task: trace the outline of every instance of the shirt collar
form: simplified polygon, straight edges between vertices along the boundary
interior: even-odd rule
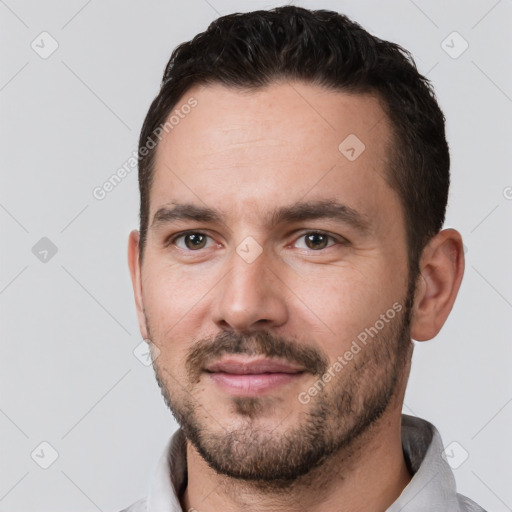
[[[443,444],[439,433],[435,427],[427,421],[420,418],[402,414],[402,445],[405,458],[413,477],[394,503],[388,508],[386,512],[412,511],[417,512],[430,512],[434,510],[438,512],[451,512],[459,510],[455,479],[448,463],[442,458]]]
[[[455,481],[451,468],[442,457],[443,445],[439,432],[432,424],[420,418],[402,414],[402,444],[405,458],[413,477],[396,501],[385,512],[429,512],[433,510],[437,512],[451,512],[459,510],[458,498]],[[187,484],[186,439],[180,428],[170,438],[156,467],[150,485],[147,506],[148,512],[183,512],[178,498]]]
[[[187,480],[186,439],[181,429],[178,429],[171,437],[167,443],[163,453],[159,460],[150,484],[147,508],[147,512],[183,512],[178,498],[186,486]]]

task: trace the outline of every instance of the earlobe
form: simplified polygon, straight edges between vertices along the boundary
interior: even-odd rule
[[[444,229],[433,237],[424,249],[420,262],[420,275],[417,282],[411,325],[411,337],[418,341],[430,340],[438,334],[451,311],[460,287],[464,271],[464,256],[462,238],[459,232],[453,229]]]
[[[142,284],[141,267],[139,259],[139,233],[137,230],[133,230],[129,235],[128,248],[128,261],[134,296],[140,332],[144,339],[148,339],[144,310],[142,290]]]

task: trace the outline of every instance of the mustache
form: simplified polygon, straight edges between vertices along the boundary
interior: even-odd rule
[[[206,365],[226,354],[245,354],[249,356],[259,355],[271,358],[279,358],[293,364],[298,364],[314,375],[322,376],[328,368],[329,362],[328,358],[317,349],[307,345],[299,344],[277,336],[268,331],[261,331],[247,335],[240,334],[229,331],[223,331],[212,339],[203,339],[194,344],[187,356],[185,366],[191,381],[195,383],[199,381],[201,373]]]

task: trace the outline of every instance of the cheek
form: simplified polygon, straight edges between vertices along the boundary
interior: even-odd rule
[[[196,309],[200,309],[202,301],[207,293],[215,285],[215,279],[211,272],[203,271],[197,267],[189,269],[183,266],[175,265],[167,265],[161,261],[148,262],[142,283],[145,308],[154,325],[161,326],[161,330],[168,330],[171,325],[185,323],[193,316]]]
[[[333,275],[328,279],[304,280],[298,281],[291,287],[303,301],[302,309],[306,312],[309,323],[313,323],[319,327],[320,331],[317,335],[319,344],[330,359],[334,359],[348,348],[353,340],[366,328],[373,325],[400,297],[397,291],[397,284],[391,282],[376,268],[371,271],[367,268],[364,273],[359,270],[347,269],[343,274]]]
[[[144,306],[153,342],[157,345],[160,351],[158,366],[163,369],[168,369],[174,374],[184,375],[185,371],[183,365],[187,352],[196,340],[197,333],[202,331],[200,321],[204,321],[204,314],[205,294],[212,285],[205,279],[201,279],[196,275],[194,280],[183,271],[156,266],[148,262],[148,272],[144,275],[143,284],[143,294]]]

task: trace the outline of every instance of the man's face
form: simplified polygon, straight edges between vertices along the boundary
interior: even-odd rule
[[[159,348],[154,366],[165,400],[195,448],[215,470],[229,475],[252,480],[293,479],[366,432],[388,406],[400,409],[410,345],[407,252],[404,220],[398,196],[385,181],[390,130],[382,108],[374,97],[328,91],[313,85],[296,82],[276,84],[258,92],[238,91],[215,84],[190,90],[176,108],[193,96],[198,105],[167,134],[158,146],[151,194],[148,234],[139,282],[143,307],[139,312],[142,333]],[[244,365],[268,360],[285,366]],[[216,215],[197,216],[206,207]]]

